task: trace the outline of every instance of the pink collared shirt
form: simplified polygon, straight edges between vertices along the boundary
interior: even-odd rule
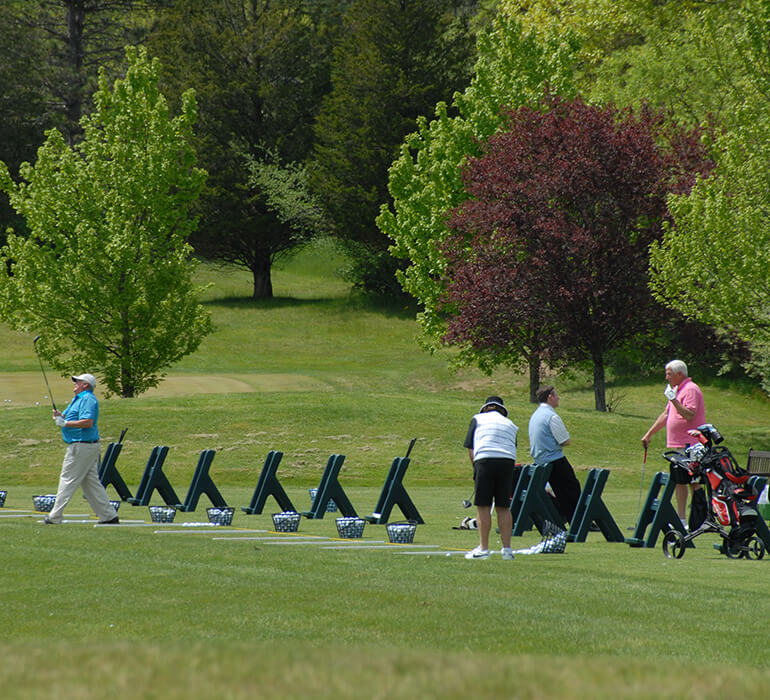
[[[688,376],[678,385],[676,397],[683,406],[695,412],[692,419],[687,422],[669,402],[666,409],[667,413],[666,427],[667,439],[667,448],[682,448],[694,442],[694,438],[688,434],[688,430],[696,428],[706,422],[705,415],[705,408],[703,395],[699,387]]]

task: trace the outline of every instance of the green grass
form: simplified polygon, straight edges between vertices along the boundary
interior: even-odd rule
[[[707,535],[679,561],[667,561],[660,552],[607,543],[597,533],[559,555],[473,562],[437,553],[417,555],[248,540],[217,540],[191,527],[188,534],[155,534],[153,527],[93,528],[89,523],[44,527],[38,517],[2,518],[3,596],[0,612],[0,686],[6,698],[195,697],[463,698],[495,695],[528,698],[684,698],[763,697],[770,677],[767,661],[767,562],[730,561],[715,552]],[[417,330],[410,310],[369,307],[333,274],[339,263],[330,249],[308,250],[275,272],[276,299],[259,303],[248,299],[250,280],[243,272],[202,267],[200,278],[214,283],[205,296],[217,330],[152,393],[133,400],[104,399],[100,424],[105,442],[129,428],[117,467],[134,490],[153,444],[170,445],[165,471],[183,499],[201,449],[218,449],[211,473],[228,502],[238,509],[230,536],[244,529],[271,529],[272,498],[261,516],[246,516],[238,507],[248,504],[267,450],[284,451],[278,475],[298,509],[309,508],[308,487],[316,485],[329,454],[346,454],[341,480],[358,512],[371,513],[389,464],[418,436],[405,486],[427,523],[418,528],[416,542],[456,553],[474,546],[476,534],[452,529],[467,512],[459,503],[470,494],[470,467],[461,445],[469,418],[489,393],[502,394],[520,431],[520,459],[527,461],[527,381],[508,370],[488,378],[475,371],[448,372],[448,352],[430,356],[415,345]],[[31,509],[33,494],[54,492],[63,453],[30,337],[1,328],[0,488],[9,490],[2,516]],[[555,377],[562,396],[562,414],[573,437],[569,455],[581,478],[593,465],[612,469],[604,499],[624,533],[636,520],[642,455],[638,439],[663,406],[662,381],[621,386],[626,397],[612,414],[596,414],[588,381]],[[770,448],[767,428],[770,406],[763,396],[702,380],[709,415],[741,462],[749,447]],[[336,538],[333,513],[318,521],[302,520],[300,534]],[[644,480],[664,467],[662,434],[649,454]],[[48,371],[57,405],[65,405],[72,384]],[[121,520],[149,519],[145,509],[121,506]],[[177,515],[180,523],[205,519],[206,496],[195,513]],[[386,539],[383,527],[367,525],[364,541]],[[89,513],[78,493],[67,513]],[[513,544],[525,548],[539,538],[530,532]]]

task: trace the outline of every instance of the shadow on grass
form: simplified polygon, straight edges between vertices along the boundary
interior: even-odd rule
[[[332,308],[339,305],[340,300],[335,298],[307,298],[285,297],[275,297],[264,299],[257,299],[250,297],[223,297],[202,301],[203,306],[233,309],[258,309],[265,310],[306,307],[328,307]]]
[[[380,298],[357,292],[352,292],[344,296],[308,298],[277,296],[270,298],[257,299],[250,297],[243,297],[231,296],[201,301],[204,306],[237,310],[241,309],[278,310],[288,308],[300,308],[307,307],[330,310],[375,313],[385,317],[406,320],[414,319],[420,308],[414,300],[402,299],[397,300]]]

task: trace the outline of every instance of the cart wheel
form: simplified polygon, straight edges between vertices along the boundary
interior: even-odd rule
[[[746,555],[748,559],[755,559],[760,560],[764,557],[765,549],[763,542],[755,536],[750,539],[750,540],[746,548]]]
[[[724,551],[727,557],[731,559],[740,559],[747,555],[747,551],[740,542],[731,542],[725,538],[724,545]]]
[[[684,555],[685,549],[684,535],[679,530],[671,529],[665,533],[662,546],[664,555],[668,558],[680,559]]]

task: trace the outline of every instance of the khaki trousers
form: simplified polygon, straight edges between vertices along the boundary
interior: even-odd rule
[[[78,487],[82,487],[83,493],[94,512],[100,521],[111,520],[117,516],[116,510],[110,503],[106,490],[98,478],[98,469],[100,458],[100,443],[83,443],[75,442],[67,445],[61,471],[58,489],[54,506],[47,519],[59,524],[62,520],[63,512]]]

